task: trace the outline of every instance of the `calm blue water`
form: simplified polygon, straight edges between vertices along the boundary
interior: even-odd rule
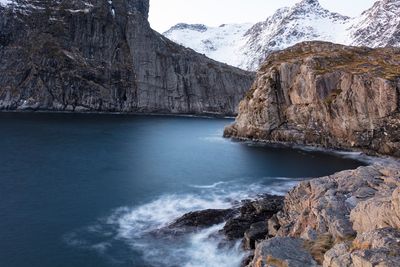
[[[234,200],[253,196],[260,192],[283,193],[306,177],[320,176],[359,166],[359,162],[327,154],[283,148],[273,148],[235,142],[221,138],[223,127],[233,121],[226,119],[211,119],[155,116],[91,115],[55,114],[8,114],[2,113],[0,120],[0,266],[11,267],[136,266],[235,266],[242,255],[241,249],[219,250],[208,237],[210,233],[217,231],[219,226],[176,240],[161,240],[147,234],[153,230],[161,227],[187,211],[205,208],[218,208],[229,207]]]

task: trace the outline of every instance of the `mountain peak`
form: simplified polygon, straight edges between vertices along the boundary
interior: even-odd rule
[[[318,0],[303,0],[296,5],[300,6],[320,6],[320,4]]]
[[[178,23],[165,32],[164,34],[167,34],[174,31],[179,30],[190,30],[200,32],[205,32],[209,29],[208,28],[206,25],[202,24],[192,24],[182,23]]]

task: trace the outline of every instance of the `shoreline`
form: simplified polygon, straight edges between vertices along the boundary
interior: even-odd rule
[[[107,115],[138,116],[161,116],[180,117],[197,118],[218,119],[229,119],[234,120],[237,116],[228,115],[217,113],[183,113],[151,112],[122,112],[100,111],[70,111],[40,110],[1,110],[0,108],[0,113],[10,113],[33,114],[37,113],[42,114],[76,114],[82,115],[86,114],[93,115]]]
[[[371,165],[378,162],[389,162],[400,162],[400,158],[393,156],[376,153],[371,153],[374,151],[365,150],[354,148],[345,148],[325,147],[317,144],[309,145],[293,143],[289,142],[277,141],[272,141],[260,139],[254,139],[243,137],[238,137],[224,136],[224,138],[232,140],[233,142],[253,144],[261,146],[267,146],[279,148],[289,148],[301,150],[307,152],[317,152],[335,155],[345,158],[355,159],[368,165]]]

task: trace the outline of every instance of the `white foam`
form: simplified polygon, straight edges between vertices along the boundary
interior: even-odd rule
[[[172,194],[162,196],[146,204],[134,207],[124,207],[114,210],[110,216],[100,220],[97,224],[86,227],[83,231],[70,234],[66,239],[69,245],[96,251],[105,257],[115,260],[115,247],[119,247],[122,243],[126,248],[140,253],[145,261],[152,266],[172,266],[197,267],[212,267],[216,266],[227,267],[239,266],[245,254],[241,249],[239,241],[231,246],[218,246],[222,238],[218,233],[224,224],[214,226],[195,233],[180,236],[158,237],[154,236],[155,231],[166,226],[187,212],[206,209],[223,209],[238,205],[238,201],[245,199],[253,199],[262,194],[266,193],[283,194],[299,182],[295,180],[284,180],[280,178],[270,185],[266,186],[261,184],[247,184],[243,181],[222,181],[209,185],[191,186],[193,192],[185,194]]]
[[[204,230],[198,233],[191,236],[190,239],[191,246],[187,248],[186,252],[189,259],[189,261],[183,266],[188,267],[211,267],[218,266],[223,267],[240,266],[242,259],[245,254],[240,248],[240,242],[236,242],[234,246],[229,248],[218,248],[218,240],[210,239],[210,236],[215,236],[219,230],[224,226],[222,224]]]
[[[226,183],[227,182],[219,181],[221,182],[217,182],[210,185],[189,185],[194,188],[204,189],[208,189],[215,188]]]

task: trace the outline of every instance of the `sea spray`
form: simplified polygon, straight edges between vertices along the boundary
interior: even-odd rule
[[[239,266],[245,254],[240,245],[240,240],[234,242],[227,246],[221,246],[224,237],[218,232],[223,228],[224,224],[217,225],[187,234],[174,236],[155,236],[154,233],[158,230],[169,225],[176,219],[188,212],[207,209],[224,209],[239,205],[240,200],[253,199],[262,194],[268,193],[281,195],[297,184],[299,180],[276,178],[276,182],[268,186],[260,184],[251,184],[245,186],[244,181],[240,180],[227,182],[219,182],[209,185],[188,185],[193,191],[189,194],[170,194],[162,196],[148,203],[134,207],[122,207],[114,210],[110,216],[101,219],[95,224],[69,234],[65,239],[69,245],[86,249],[94,250],[105,257],[114,261],[126,261],[119,255],[115,255],[116,247],[139,254],[145,263],[151,266],[183,266],[188,267]]]

